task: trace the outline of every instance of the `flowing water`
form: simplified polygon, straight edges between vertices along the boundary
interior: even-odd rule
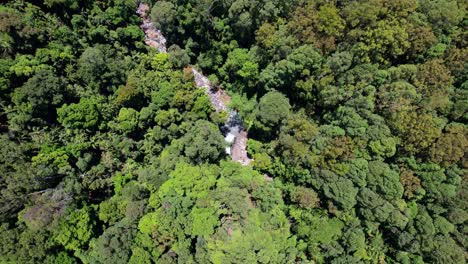
[[[244,165],[248,165],[252,160],[248,157],[246,149],[247,145],[248,135],[243,126],[243,122],[237,112],[228,108],[227,106],[231,98],[221,89],[212,85],[208,78],[198,71],[194,67],[190,66],[194,77],[194,82],[198,88],[204,88],[205,92],[208,96],[212,105],[217,112],[225,111],[229,114],[228,119],[222,128],[222,131],[225,136],[225,140],[230,146],[226,148],[226,153],[230,155],[232,159],[239,162]],[[143,22],[141,27],[145,34],[145,43],[149,46],[155,48],[162,53],[167,53],[166,40],[159,29],[151,21],[148,15],[150,9],[148,5],[140,2],[137,11]]]

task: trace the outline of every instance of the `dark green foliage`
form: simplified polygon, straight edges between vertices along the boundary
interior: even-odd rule
[[[261,98],[256,111],[256,121],[255,126],[259,129],[268,134],[274,134],[279,127],[282,122],[287,118],[289,114],[290,108],[289,100],[282,94],[278,92],[273,91],[266,94]]]
[[[206,162],[214,162],[218,160],[222,157],[225,145],[224,139],[218,128],[213,124],[202,120],[198,120],[185,136],[181,138],[181,144],[183,149],[183,153],[189,158],[195,162],[199,163]]]
[[[33,124],[41,125],[45,122],[53,123],[56,115],[55,108],[63,103],[67,94],[67,90],[65,84],[60,77],[58,77],[49,69],[45,69],[39,71],[30,78],[28,80],[24,85],[16,89],[12,95],[11,99],[14,104],[14,108],[9,117],[11,123],[12,129],[17,130],[24,129]]]

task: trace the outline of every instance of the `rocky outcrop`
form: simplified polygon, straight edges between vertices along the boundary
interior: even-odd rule
[[[207,77],[203,75],[195,69],[196,68],[191,67],[194,78],[195,83],[198,88],[204,88],[206,92],[210,99],[212,105],[215,109],[217,111],[228,111],[227,105],[230,101],[230,98],[223,90],[216,87],[213,87]]]
[[[243,130],[241,131],[240,131],[238,135],[235,137],[233,145],[231,147],[231,153],[232,159],[241,163],[244,165],[249,165],[252,160],[248,157],[247,152],[247,144],[248,136],[247,131]]]
[[[142,21],[141,27],[145,34],[145,44],[151,47],[158,49],[159,52],[166,53],[167,51],[166,44],[166,40],[160,30],[156,28],[154,24],[151,20],[148,15],[150,10],[149,5],[144,3],[140,3],[136,13],[141,17]]]

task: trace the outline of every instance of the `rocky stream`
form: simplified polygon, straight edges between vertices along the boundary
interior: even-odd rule
[[[247,132],[243,126],[243,121],[236,111],[228,108],[228,105],[231,99],[227,93],[219,87],[212,85],[208,78],[201,73],[193,66],[189,66],[192,71],[196,86],[201,89],[205,89],[205,92],[208,96],[212,105],[217,112],[225,111],[229,114],[228,119],[221,129],[225,136],[225,140],[229,145],[226,149],[226,153],[230,155],[232,159],[239,162],[244,165],[248,165],[252,161],[248,156],[246,152],[248,136]],[[141,27],[145,34],[145,43],[149,46],[155,48],[162,53],[166,53],[167,51],[165,38],[161,32],[154,24],[151,20],[148,14],[150,10],[149,4],[139,3],[137,14],[141,17],[142,21]]]

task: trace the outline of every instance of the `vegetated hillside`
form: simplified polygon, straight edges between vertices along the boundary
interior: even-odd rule
[[[180,0],[151,2],[150,18],[167,40],[168,55],[146,45],[135,0],[83,1],[61,0],[31,1],[15,0],[0,5],[0,263],[390,263],[466,263],[468,109],[466,1],[445,0],[363,0],[359,1],[295,0]],[[248,152],[253,161],[248,167],[234,161],[225,153],[226,143],[221,129],[227,118],[226,112],[216,112],[204,90],[196,88],[189,65],[195,65],[232,96],[230,108],[238,111],[249,134]]]

